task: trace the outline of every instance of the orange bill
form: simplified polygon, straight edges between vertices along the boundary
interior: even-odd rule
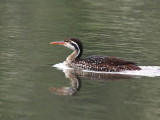
[[[52,42],[49,44],[57,44],[64,45],[66,43],[62,41],[57,41],[59,42]]]

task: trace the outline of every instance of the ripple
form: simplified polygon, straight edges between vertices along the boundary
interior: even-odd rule
[[[160,66],[139,66],[143,69],[139,71],[135,70],[133,71],[129,71],[115,72],[106,72],[96,71],[82,70],[85,72],[91,72],[97,73],[101,73],[105,74],[103,73],[117,74],[132,75],[139,76],[154,77],[159,77],[160,75]],[[62,63],[59,63],[52,66],[55,67],[60,70],[73,69],[66,66]]]

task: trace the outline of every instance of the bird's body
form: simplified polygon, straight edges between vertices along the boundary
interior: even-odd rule
[[[53,42],[50,44],[58,44],[63,45],[75,51],[70,55],[68,56],[64,62],[67,66],[72,68],[86,70],[98,71],[109,72],[118,72],[126,70],[140,70],[141,68],[136,65],[136,63],[128,61],[113,57],[101,56],[92,56],[85,58],[81,58],[81,56],[83,52],[83,46],[80,40],[73,38],[65,40],[62,42]]]
[[[123,70],[140,70],[140,69],[135,63],[127,61],[113,57],[96,56],[92,56],[82,59],[75,60],[70,63],[71,62],[66,62],[66,61],[64,62],[67,66],[78,69],[91,70],[96,71],[113,72],[119,72]]]

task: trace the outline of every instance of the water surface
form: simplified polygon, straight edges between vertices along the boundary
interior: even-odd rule
[[[62,40],[72,37],[80,38],[84,44],[84,57],[95,54],[118,57],[136,62],[141,66],[160,66],[159,42],[160,34],[160,18],[159,14],[160,8],[160,1],[156,0],[99,0],[101,1],[93,0],[92,1],[86,0],[77,1],[71,0],[34,0],[30,1],[26,0],[0,0],[0,58],[0,119],[7,120],[17,120],[21,119],[38,120],[50,119],[59,120],[102,120],[106,119],[113,120],[160,120],[160,86],[159,88],[160,81],[159,77],[153,77],[143,76],[139,77],[117,76],[113,80],[113,76],[100,75],[90,74],[85,78],[80,71],[80,86],[77,90],[74,95],[60,94],[63,87],[69,87],[72,85],[70,79],[66,78],[64,73],[60,70],[58,70],[52,66],[63,61],[72,51],[61,46],[52,46],[48,44],[53,41]],[[54,92],[58,89],[58,93]]]

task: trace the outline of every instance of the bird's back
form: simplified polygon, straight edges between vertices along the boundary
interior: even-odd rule
[[[141,68],[136,65],[136,63],[128,61],[113,57],[101,56],[92,56],[82,59],[75,60],[71,66],[71,67],[83,69],[97,71],[112,72],[117,72],[125,70],[140,70]]]

